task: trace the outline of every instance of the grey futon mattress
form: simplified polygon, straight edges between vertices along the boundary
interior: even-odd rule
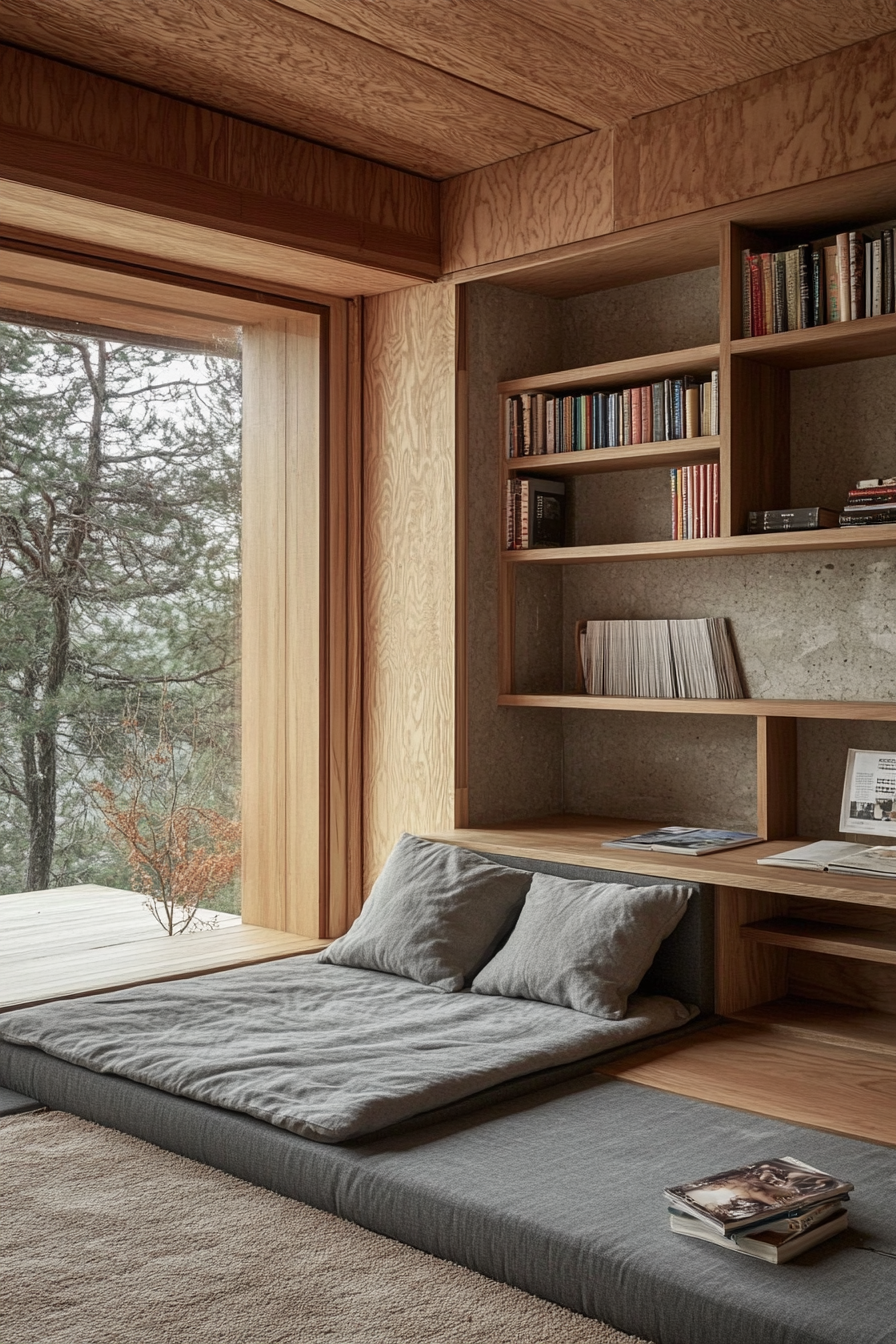
[[[245,1114],[313,1140],[337,1143],[373,1132],[527,1074],[580,1060],[683,1025],[694,1013],[672,998],[632,996],[626,1018],[611,1021],[540,1002],[462,992],[449,995],[409,980],[377,972],[328,965],[299,957],[191,979],[155,984],[0,1015],[0,1037],[100,1073],[115,1074],[173,1094]]]

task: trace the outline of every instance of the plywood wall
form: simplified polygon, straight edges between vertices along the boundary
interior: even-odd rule
[[[364,638],[363,791],[365,888],[369,889],[399,833],[449,830],[455,823],[455,628],[456,606],[455,491],[455,293],[452,287],[438,285],[392,292],[365,301],[364,460]]]
[[[692,213],[896,161],[896,33],[892,33],[635,118],[609,130],[602,130],[443,182],[441,199],[443,271],[453,272]]]

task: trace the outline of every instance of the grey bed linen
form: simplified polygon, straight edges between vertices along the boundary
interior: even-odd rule
[[[893,1150],[594,1075],[397,1137],[364,1139],[348,1145],[316,1144],[251,1118],[67,1064],[39,1051],[0,1043],[0,1081],[50,1105],[147,1140],[583,1313],[654,1344],[896,1344],[894,1309],[895,1242]],[[854,1181],[849,1231],[788,1265],[774,1266],[671,1234],[661,1189],[671,1181],[785,1152]]]
[[[313,1140],[335,1143],[371,1133],[517,1077],[584,1058],[685,1024],[692,1012],[672,998],[632,996],[627,1017],[613,1022],[535,1001],[462,994],[448,995],[411,981],[378,972],[328,965],[300,957],[187,980],[145,985],[118,992],[11,1012],[0,1017],[0,1037],[14,1044],[32,1047],[95,1072],[116,1074],[151,1087],[245,1114]]]

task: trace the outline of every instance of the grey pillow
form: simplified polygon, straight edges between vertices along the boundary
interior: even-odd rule
[[[506,868],[456,846],[435,843],[404,833],[394,848],[360,914],[348,932],[319,954],[319,961],[399,975],[448,992],[461,990],[499,945],[519,911],[532,876],[529,872]]]
[[[666,885],[632,887],[622,884],[598,884],[535,873],[515,929],[503,947],[472,981],[474,992],[538,1000],[616,1021],[626,1015],[628,998],[651,965],[662,940],[673,930],[686,910],[690,887]]]

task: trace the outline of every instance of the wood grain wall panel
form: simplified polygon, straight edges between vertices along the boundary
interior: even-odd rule
[[[90,254],[230,284],[253,281],[261,288],[281,289],[320,301],[322,296],[348,297],[394,290],[403,285],[417,286],[419,278],[308,250],[285,246],[179,220],[125,208],[13,181],[3,181],[0,173],[0,234],[32,241],[46,240],[50,246],[82,248]]]
[[[616,229],[624,229],[896,160],[896,33],[892,33],[641,117],[617,129],[614,158]]]
[[[450,829],[454,825],[455,677],[455,296],[452,286],[438,285],[378,296],[365,302],[364,465],[364,884],[367,891],[400,833]]]
[[[155,0],[151,6],[136,0],[64,0],[5,0],[0,21],[0,38],[158,90],[403,168],[432,177],[443,177],[566,138],[584,128],[539,107],[508,98],[365,41],[333,24],[254,0],[190,0]]]
[[[613,179],[613,131],[598,131],[539,151],[500,162],[441,184],[442,269],[445,273],[536,251],[612,232],[614,216]]]
[[[242,915],[247,923],[282,930],[286,928],[286,835],[287,827],[285,706],[287,691],[285,596],[286,465],[285,457],[286,415],[281,383],[286,343],[285,323],[247,328],[244,334],[243,367],[244,405],[243,409],[242,706],[243,740],[242,773],[243,850],[242,861]]]
[[[320,936],[322,894],[326,891],[327,872],[322,843],[327,794],[322,763],[326,715],[322,705],[321,621],[322,613],[321,551],[320,320],[315,314],[300,314],[244,329],[242,672],[244,853],[243,858],[243,920],[310,937]]]
[[[437,186],[418,177],[196,106],[6,47],[0,47],[0,173],[13,179],[180,218],[387,267],[394,264],[424,277],[436,274],[438,259]]]

